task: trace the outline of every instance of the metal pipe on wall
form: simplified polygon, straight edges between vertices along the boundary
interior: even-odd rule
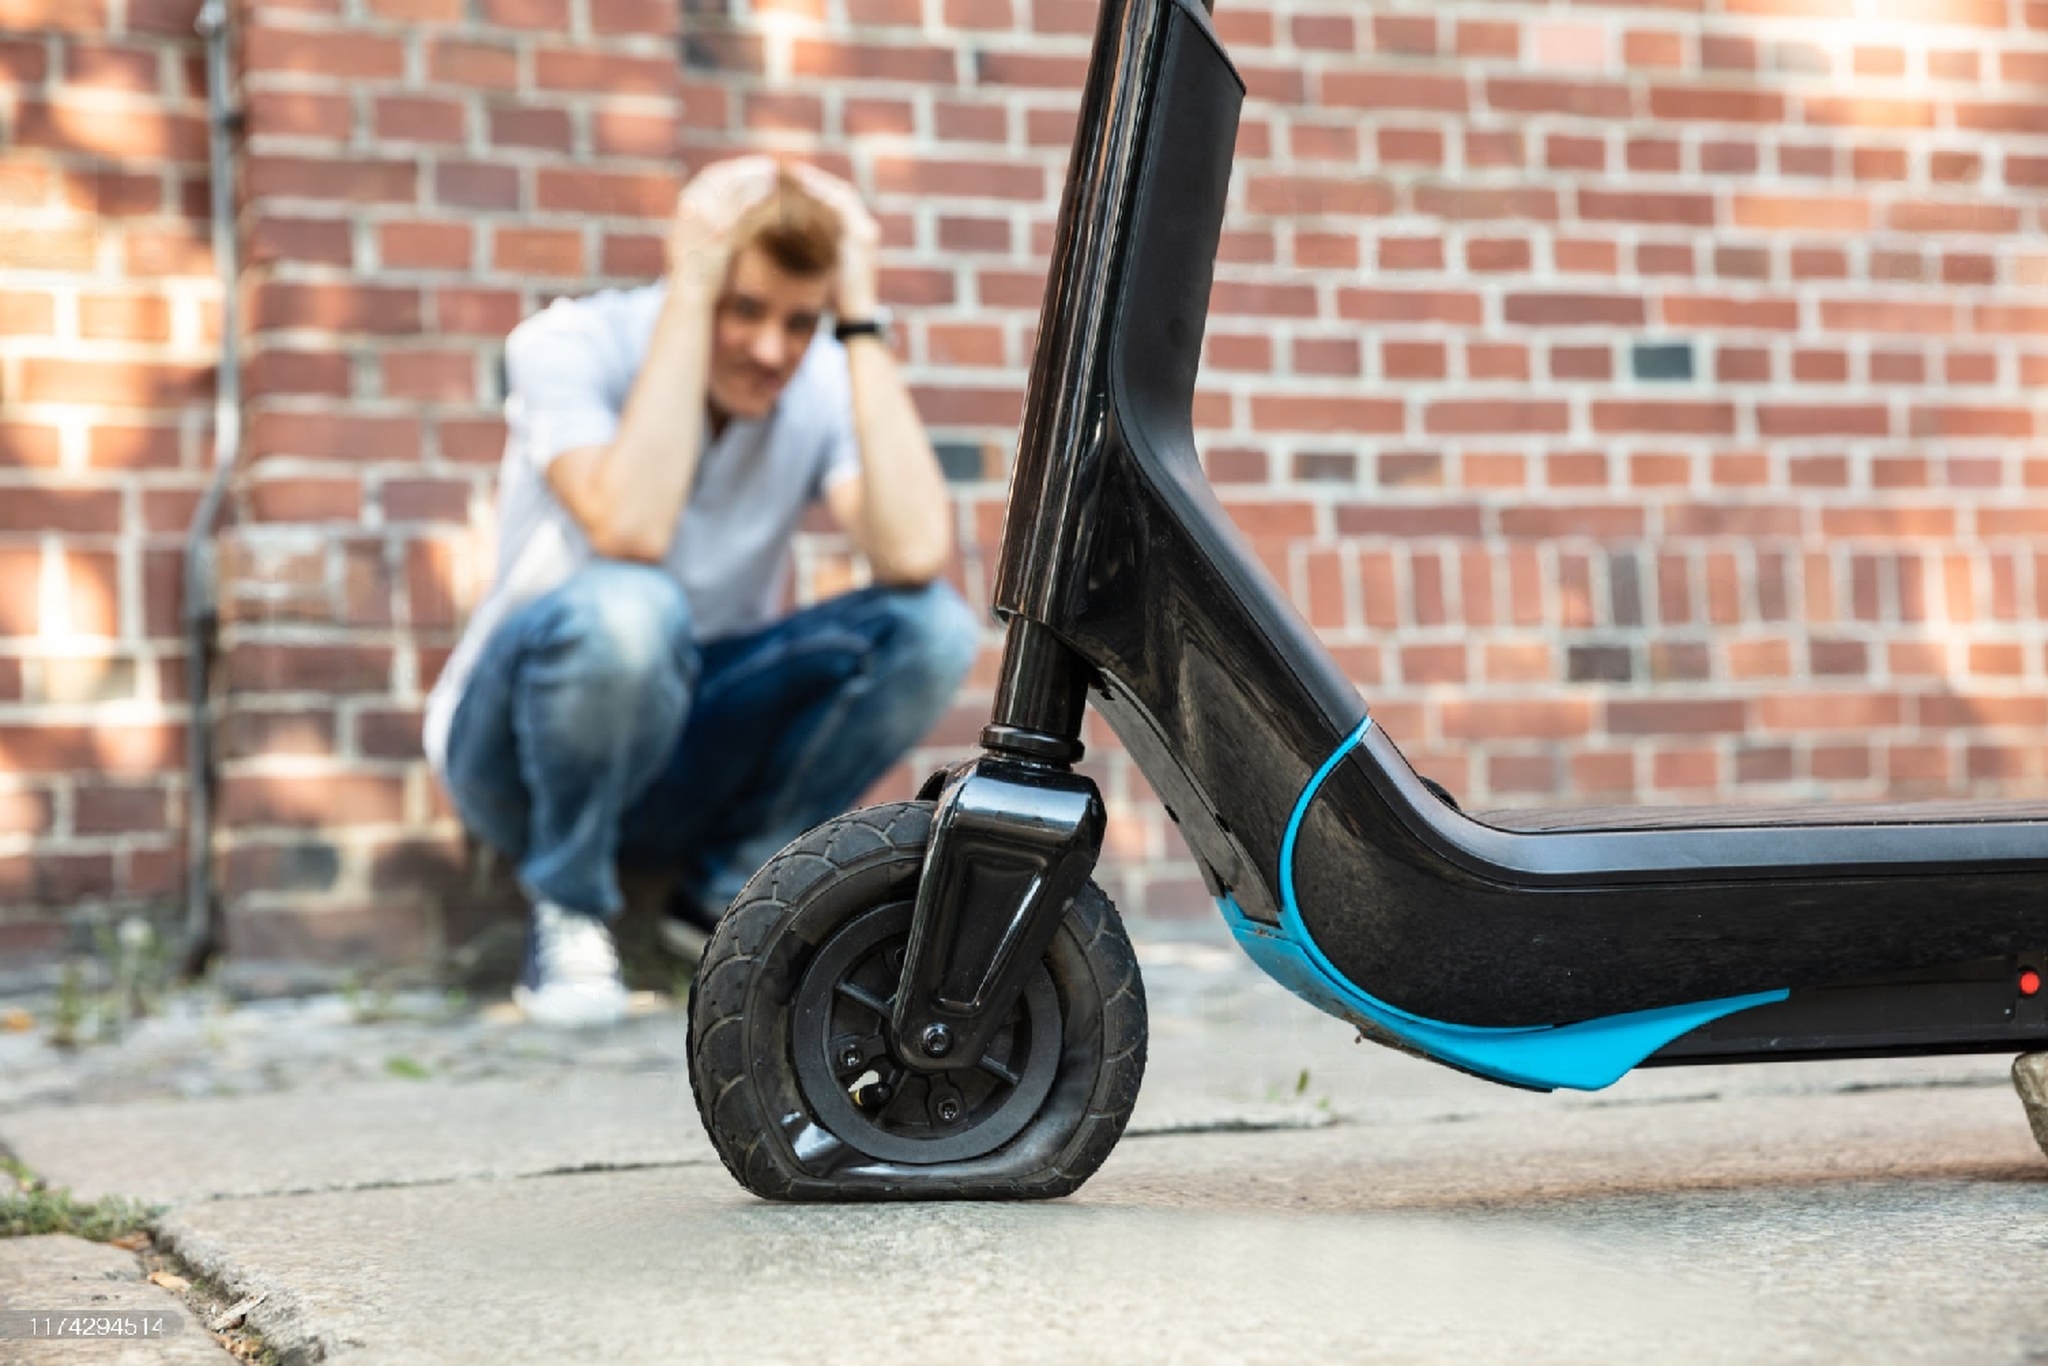
[[[222,346],[217,378],[214,426],[216,443],[213,474],[187,531],[183,572],[183,624],[185,633],[188,718],[187,729],[186,871],[184,928],[178,958],[183,972],[197,972],[214,951],[211,842],[212,790],[210,688],[211,658],[218,621],[218,582],[214,533],[239,456],[241,446],[237,277],[232,169],[232,142],[242,123],[241,113],[229,106],[228,0],[205,0],[194,27],[206,39],[213,251],[222,289]]]

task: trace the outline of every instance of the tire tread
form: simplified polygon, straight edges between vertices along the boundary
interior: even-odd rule
[[[874,859],[896,857],[927,842],[933,808],[929,802],[906,802],[861,810],[828,822],[794,841],[752,879],[725,915],[706,950],[689,1004],[688,1069],[700,1117],[726,1169],[748,1190],[768,1199],[827,1202],[915,1199],[1021,1200],[1057,1198],[1074,1192],[1101,1166],[1120,1139],[1136,1101],[1145,1059],[1146,1007],[1136,956],[1110,899],[1091,882],[1068,908],[1068,931],[1078,940],[1098,993],[1103,1036],[1094,1089],[1071,1135],[1041,1167],[1012,1177],[949,1179],[943,1164],[921,1170],[930,1176],[910,1184],[823,1180],[788,1161],[748,1070],[745,1016],[749,984],[763,968],[764,956],[795,908],[829,882]]]

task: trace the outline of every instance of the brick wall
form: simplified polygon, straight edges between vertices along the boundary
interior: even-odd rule
[[[2020,0],[1730,0],[1631,4],[1221,5],[1217,19],[1251,85],[1197,419],[1210,472],[1243,528],[1418,763],[1473,805],[2048,792],[2048,540],[2036,386],[2048,373],[2048,5]],[[982,599],[1094,6],[1079,0],[242,0],[239,8],[249,459],[228,535],[222,881],[236,953],[258,959],[424,958],[489,912],[460,893],[458,832],[416,757],[417,709],[471,593],[502,437],[496,364],[505,331],[551,297],[650,278],[678,173],[744,146],[800,152],[856,179],[883,220],[904,356],[960,491],[962,587]],[[9,325],[0,362],[8,482],[51,502],[0,499],[0,572],[35,575],[37,614],[5,623],[6,844],[30,868],[89,872],[92,897],[150,896],[138,872],[168,884],[170,840],[80,823],[118,753],[115,805],[131,818],[175,803],[172,617],[144,610],[176,521],[151,511],[188,492],[207,452],[203,150],[189,10],[136,38],[148,1],[0,0],[0,70],[11,80],[5,201],[140,248],[47,260],[4,293],[8,314],[50,310],[43,336]],[[1106,882],[1137,914],[1196,910],[1200,883],[1140,779],[1097,726],[1089,737],[1115,812]],[[46,625],[99,571],[119,612],[93,648],[135,663],[135,698],[114,708],[52,695],[41,660],[81,630]],[[121,122],[58,117],[69,53],[119,41],[170,54]],[[94,214],[58,185],[66,159],[99,168],[142,153],[62,142],[151,129],[147,204]],[[86,292],[160,288],[167,255],[182,274],[168,331],[144,345],[83,331]],[[111,397],[158,408],[147,457],[100,458]],[[22,875],[0,887],[6,925],[45,924],[81,897]],[[994,640],[969,692],[917,765],[969,743],[987,708]],[[819,536],[800,550],[809,595],[852,581],[843,546]],[[94,360],[93,388],[51,397],[58,355]]]
[[[192,24],[196,6],[176,0],[0,0],[0,967],[61,949],[74,914],[167,905],[180,879],[184,680],[177,597],[183,533],[209,462],[221,306],[210,242],[203,50]]]

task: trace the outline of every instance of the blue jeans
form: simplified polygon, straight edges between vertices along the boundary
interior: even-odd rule
[[[623,908],[616,870],[622,864],[670,870],[711,911],[720,911],[760,866],[803,831],[846,810],[926,733],[948,706],[976,653],[977,619],[952,586],[862,589],[800,611],[754,633],[697,644],[686,594],[672,578],[654,567],[596,560],[554,591],[522,606],[495,629],[480,655],[452,720],[446,777],[456,807],[471,832],[514,858],[526,894],[609,920]]]

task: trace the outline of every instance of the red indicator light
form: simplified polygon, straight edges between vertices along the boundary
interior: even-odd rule
[[[2042,984],[2041,974],[2036,969],[2029,968],[2021,970],[2018,979],[2018,988],[2021,996],[2032,997],[2040,992]]]

